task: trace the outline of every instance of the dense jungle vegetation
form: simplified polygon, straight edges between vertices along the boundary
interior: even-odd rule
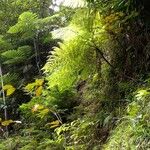
[[[1,0],[0,3],[0,150],[150,150],[150,8],[150,1],[146,0]]]

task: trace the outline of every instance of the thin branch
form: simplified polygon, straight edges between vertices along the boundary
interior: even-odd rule
[[[0,77],[2,90],[2,96],[4,107],[4,115],[6,121],[8,119],[7,114],[6,100],[4,89],[3,75],[2,72],[1,63],[0,66]],[[8,128],[6,125],[6,137],[8,137]]]
[[[92,40],[91,42],[90,40],[89,46],[90,46],[96,49],[96,50],[101,56],[104,61],[112,68],[114,68],[114,67],[105,57],[103,52],[98,48],[93,39]],[[88,41],[83,39],[85,38],[78,33],[80,32],[75,31],[72,30],[72,32],[76,33],[78,35],[82,38],[83,41]],[[94,47],[93,45],[94,43]]]
[[[35,37],[33,41],[35,53],[35,57],[37,68],[40,74],[41,74],[41,72],[39,64],[38,51],[37,44],[36,43],[36,39]]]
[[[114,66],[105,58],[104,54],[97,46],[93,38],[92,40],[92,44],[94,44],[94,47],[99,54],[100,54],[102,59],[112,68],[114,68]]]
[[[62,124],[62,120],[59,114],[55,112],[52,113],[54,114],[61,124]]]
[[[95,47],[97,52],[101,55],[102,59],[111,67],[114,68],[114,67],[105,57],[103,52],[97,47]]]

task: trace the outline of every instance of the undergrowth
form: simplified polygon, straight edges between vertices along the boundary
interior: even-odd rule
[[[65,122],[59,127],[48,129],[41,126],[40,128],[32,127],[28,127],[24,130],[20,129],[20,135],[14,136],[9,138],[5,140],[1,140],[0,149],[5,150],[15,150],[13,149],[30,150],[44,149],[51,150],[81,150],[79,149],[88,150],[98,150],[102,149],[111,150],[125,150],[129,149],[134,150],[146,150],[150,147],[149,134],[150,136],[149,119],[150,113],[149,109],[150,105],[149,101],[150,95],[149,90],[149,86],[142,87],[136,91],[130,94],[130,98],[128,102],[113,102],[109,105],[107,101],[94,101],[90,95],[91,94],[89,91],[91,87],[85,86],[87,92],[84,96],[83,92],[81,98],[87,96],[86,102],[82,101],[79,105],[74,108],[74,111],[71,116],[69,116],[69,122]],[[97,97],[99,91],[95,89],[95,93],[93,98]],[[111,112],[111,107],[114,107]]]

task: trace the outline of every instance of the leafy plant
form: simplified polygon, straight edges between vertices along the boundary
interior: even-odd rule
[[[129,105],[127,108],[127,115],[122,118],[121,123],[119,123],[117,127],[112,133],[111,137],[110,137],[108,142],[104,147],[104,149],[108,150],[109,149],[117,149],[115,150],[124,149],[136,149],[138,150],[143,149],[147,149],[149,146],[149,141],[148,136],[150,131],[149,130],[148,119],[149,121],[149,110],[148,112],[149,106],[149,97],[150,95],[148,91],[143,89],[138,91],[135,96],[136,98],[136,100],[129,104]]]

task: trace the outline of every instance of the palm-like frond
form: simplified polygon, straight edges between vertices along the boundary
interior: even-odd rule
[[[21,33],[22,35],[22,37],[30,38],[34,36],[35,34],[35,29],[36,31],[35,25],[36,27],[36,22],[38,19],[37,15],[33,13],[29,12],[25,12],[23,13],[19,16],[18,23],[10,28],[8,31],[8,33],[14,34],[17,33]]]
[[[86,42],[88,39],[88,35],[86,34],[86,39],[82,40],[82,38],[81,36],[77,36],[71,40],[65,42],[64,44],[62,43],[59,44],[59,49],[58,47],[54,49],[54,51],[48,60],[45,66],[44,67],[45,72],[47,75],[47,79],[49,82],[50,87],[53,87],[57,85],[61,90],[65,89],[69,87],[75,82],[78,80],[78,76],[81,72],[82,69],[82,78],[86,79],[89,75],[93,73],[95,69],[95,59],[96,59],[94,50],[91,48],[90,47]],[[85,38],[85,35],[83,35],[84,36]]]
[[[21,63],[22,62],[26,60],[30,56],[31,52],[31,47],[29,46],[24,46],[20,47],[16,50],[9,50],[5,52],[4,51],[1,55],[2,59],[4,59],[3,65],[4,64],[8,64],[8,65]]]
[[[6,50],[11,48],[12,46],[10,43],[3,39],[3,36],[0,36],[0,50]]]
[[[65,40],[64,41],[71,39],[73,39],[75,37],[80,35],[81,37],[81,33],[82,35],[84,31],[85,32],[90,29],[92,25],[92,21],[89,22],[89,16],[93,21],[94,17],[92,13],[90,17],[89,14],[89,10],[85,8],[81,10],[76,10],[76,12],[73,16],[73,18],[70,23],[69,26],[62,28],[57,29],[53,31],[52,32],[53,38]]]
[[[101,65],[99,64],[97,59],[101,59],[102,58],[97,58],[97,51],[96,46],[104,46],[103,44],[106,42],[108,37],[104,36],[105,34],[102,23],[100,23],[100,17],[96,10],[91,11],[90,12],[88,8],[83,8],[81,9],[77,9],[77,10],[72,19],[69,26],[64,28],[57,29],[52,32],[54,38],[61,38],[63,41],[63,43],[59,43],[59,47],[54,48],[54,50],[51,54],[46,64],[43,69],[47,75],[47,78],[49,85],[50,88],[57,86],[60,90],[64,90],[67,88],[69,88],[80,79],[87,79],[87,78],[95,73],[97,69],[97,65]]]
[[[16,33],[26,31],[32,31],[34,28],[34,22],[38,21],[36,20],[38,19],[36,14],[29,12],[25,12],[23,13],[19,16],[18,23],[10,28],[8,31],[8,33]]]
[[[21,80],[19,79],[19,75],[15,73],[6,73],[8,74],[4,74],[3,77],[4,85],[8,84],[17,85],[15,84],[19,82],[17,81]]]
[[[15,34],[20,33],[21,37],[27,39],[27,38],[31,38],[31,39],[35,37],[36,36],[38,32],[49,31],[51,29],[53,24],[57,24],[55,23],[61,20],[58,19],[60,15],[59,13],[55,15],[46,17],[46,18],[39,19],[35,13],[29,12],[26,12],[22,13],[19,17],[18,22],[8,30],[8,33]]]

